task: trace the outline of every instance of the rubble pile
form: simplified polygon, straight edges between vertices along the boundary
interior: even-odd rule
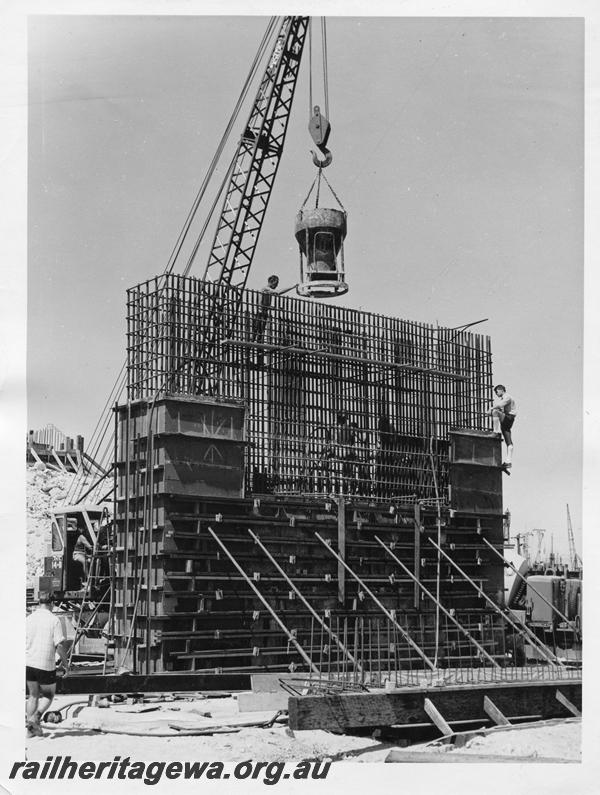
[[[40,461],[27,466],[26,482],[27,498],[27,521],[26,566],[27,585],[30,586],[39,575],[43,574],[44,558],[49,552],[51,541],[51,528],[50,511],[62,505],[76,476],[69,472],[65,473],[48,467]]]

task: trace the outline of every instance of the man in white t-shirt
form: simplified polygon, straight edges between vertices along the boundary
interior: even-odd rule
[[[62,664],[66,670],[68,662],[64,644],[66,639],[60,620],[52,611],[53,596],[46,592],[39,592],[39,607],[26,618],[26,678],[28,693],[26,712],[27,737],[39,736],[43,734],[40,725],[40,718],[50,707],[56,691],[56,654],[60,656]]]

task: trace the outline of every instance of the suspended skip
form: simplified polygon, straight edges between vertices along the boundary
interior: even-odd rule
[[[295,235],[300,250],[300,279],[297,289],[299,295],[314,298],[329,298],[348,293],[348,286],[345,281],[343,244],[347,233],[347,214],[323,172],[332,162],[333,158],[328,146],[331,129],[329,119],[329,103],[326,26],[323,18],[321,33],[323,53],[323,91],[325,103],[325,114],[321,113],[320,106],[313,105],[312,82],[312,58],[311,62],[310,99],[309,107],[313,110],[309,121],[308,130],[319,153],[312,151],[312,160],[318,171],[307,196],[296,218]],[[322,179],[328,186],[340,209],[318,206]],[[316,184],[316,198],[313,210],[305,208]],[[309,25],[309,52],[312,53],[312,33]]]
[[[320,165],[318,173],[296,218],[295,235],[299,245],[300,257],[300,281],[296,289],[299,295],[315,298],[333,297],[345,294],[349,290],[345,278],[343,243],[347,233],[347,214],[323,173],[324,166]],[[319,198],[322,179],[327,184],[340,209],[319,207]],[[315,207],[312,209],[304,209],[316,184],[317,185]]]
[[[344,294],[349,290],[345,281],[343,247],[343,242],[346,235],[346,213],[342,210],[317,207],[311,210],[301,209],[296,219],[295,236],[300,248],[300,282],[296,291],[301,295],[316,298],[333,297]]]

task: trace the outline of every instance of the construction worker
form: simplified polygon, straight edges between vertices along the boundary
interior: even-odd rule
[[[396,451],[397,434],[388,414],[384,412],[379,415],[377,430],[378,432],[378,443],[376,455],[376,466],[375,471],[376,491],[379,496],[384,496],[386,491],[392,484],[397,456]]]
[[[268,277],[267,286],[262,289],[259,309],[253,324],[253,341],[262,343],[271,307],[273,296],[277,294],[277,288],[279,284],[279,277],[274,274]]]
[[[82,587],[84,587],[88,576],[88,561],[93,552],[93,547],[88,540],[84,533],[80,532],[75,543],[72,557],[73,561],[80,564],[83,568]]]
[[[343,410],[336,414],[336,425],[326,434],[326,457],[330,458],[334,464],[337,483],[331,483],[335,491],[338,486],[341,494],[347,491],[351,484],[356,456],[356,433],[352,423],[348,423],[348,416]]]
[[[66,640],[60,620],[52,611],[53,595],[47,592],[39,592],[39,607],[26,618],[26,679],[28,694],[26,709],[26,725],[28,737],[42,736],[43,732],[40,725],[41,716],[49,709],[56,691],[56,654],[60,656],[62,666],[66,672],[68,661],[64,645]]]
[[[277,293],[277,288],[279,284],[279,277],[274,274],[268,277],[267,286],[262,289],[259,308],[253,322],[252,342],[262,344],[264,341],[264,336],[271,309],[273,298]],[[257,357],[257,363],[260,367],[264,365],[264,350],[259,350]]]
[[[516,417],[516,404],[512,396],[507,393],[506,388],[503,384],[499,384],[493,388],[496,398],[492,406],[489,411],[493,420],[493,429],[495,433],[501,433],[507,447],[507,454],[504,466],[509,470],[512,466],[513,445],[511,431],[513,425]]]
[[[279,277],[273,273],[267,280],[267,286],[262,289],[259,308],[253,322],[252,342],[263,343],[267,324],[270,316],[274,296],[279,295],[283,295],[294,289],[297,285],[282,290],[278,290],[279,282]],[[260,350],[257,358],[257,362],[260,366],[264,365],[264,352]]]
[[[351,469],[351,475],[352,481],[350,490],[355,493],[360,494],[366,494],[366,491],[369,486],[369,473],[367,459],[368,435],[360,430],[356,422],[352,422],[348,424],[352,434],[352,444],[350,450],[349,464]]]

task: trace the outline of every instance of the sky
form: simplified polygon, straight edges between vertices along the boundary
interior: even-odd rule
[[[451,327],[488,317],[478,330],[491,336],[495,381],[505,383],[517,402],[513,475],[504,479],[504,502],[512,516],[512,534],[539,527],[554,535],[554,549],[567,553],[566,504],[570,506],[577,544],[581,551],[582,467],[584,89],[583,22],[580,18],[336,18],[327,22],[332,166],[325,172],[349,215],[345,257],[349,293],[340,301],[348,306]],[[29,18],[27,425],[33,429],[52,422],[72,437],[79,433],[89,438],[125,356],[125,290],[163,270],[230,115],[267,23],[267,17],[38,16]],[[298,257],[293,233],[294,219],[314,177],[309,133],[308,58],[304,58],[284,152],[248,285],[262,287],[269,273],[278,272],[284,285],[297,281]],[[319,68],[314,71],[315,102],[323,105]],[[202,249],[191,275],[201,276],[207,255]]]

